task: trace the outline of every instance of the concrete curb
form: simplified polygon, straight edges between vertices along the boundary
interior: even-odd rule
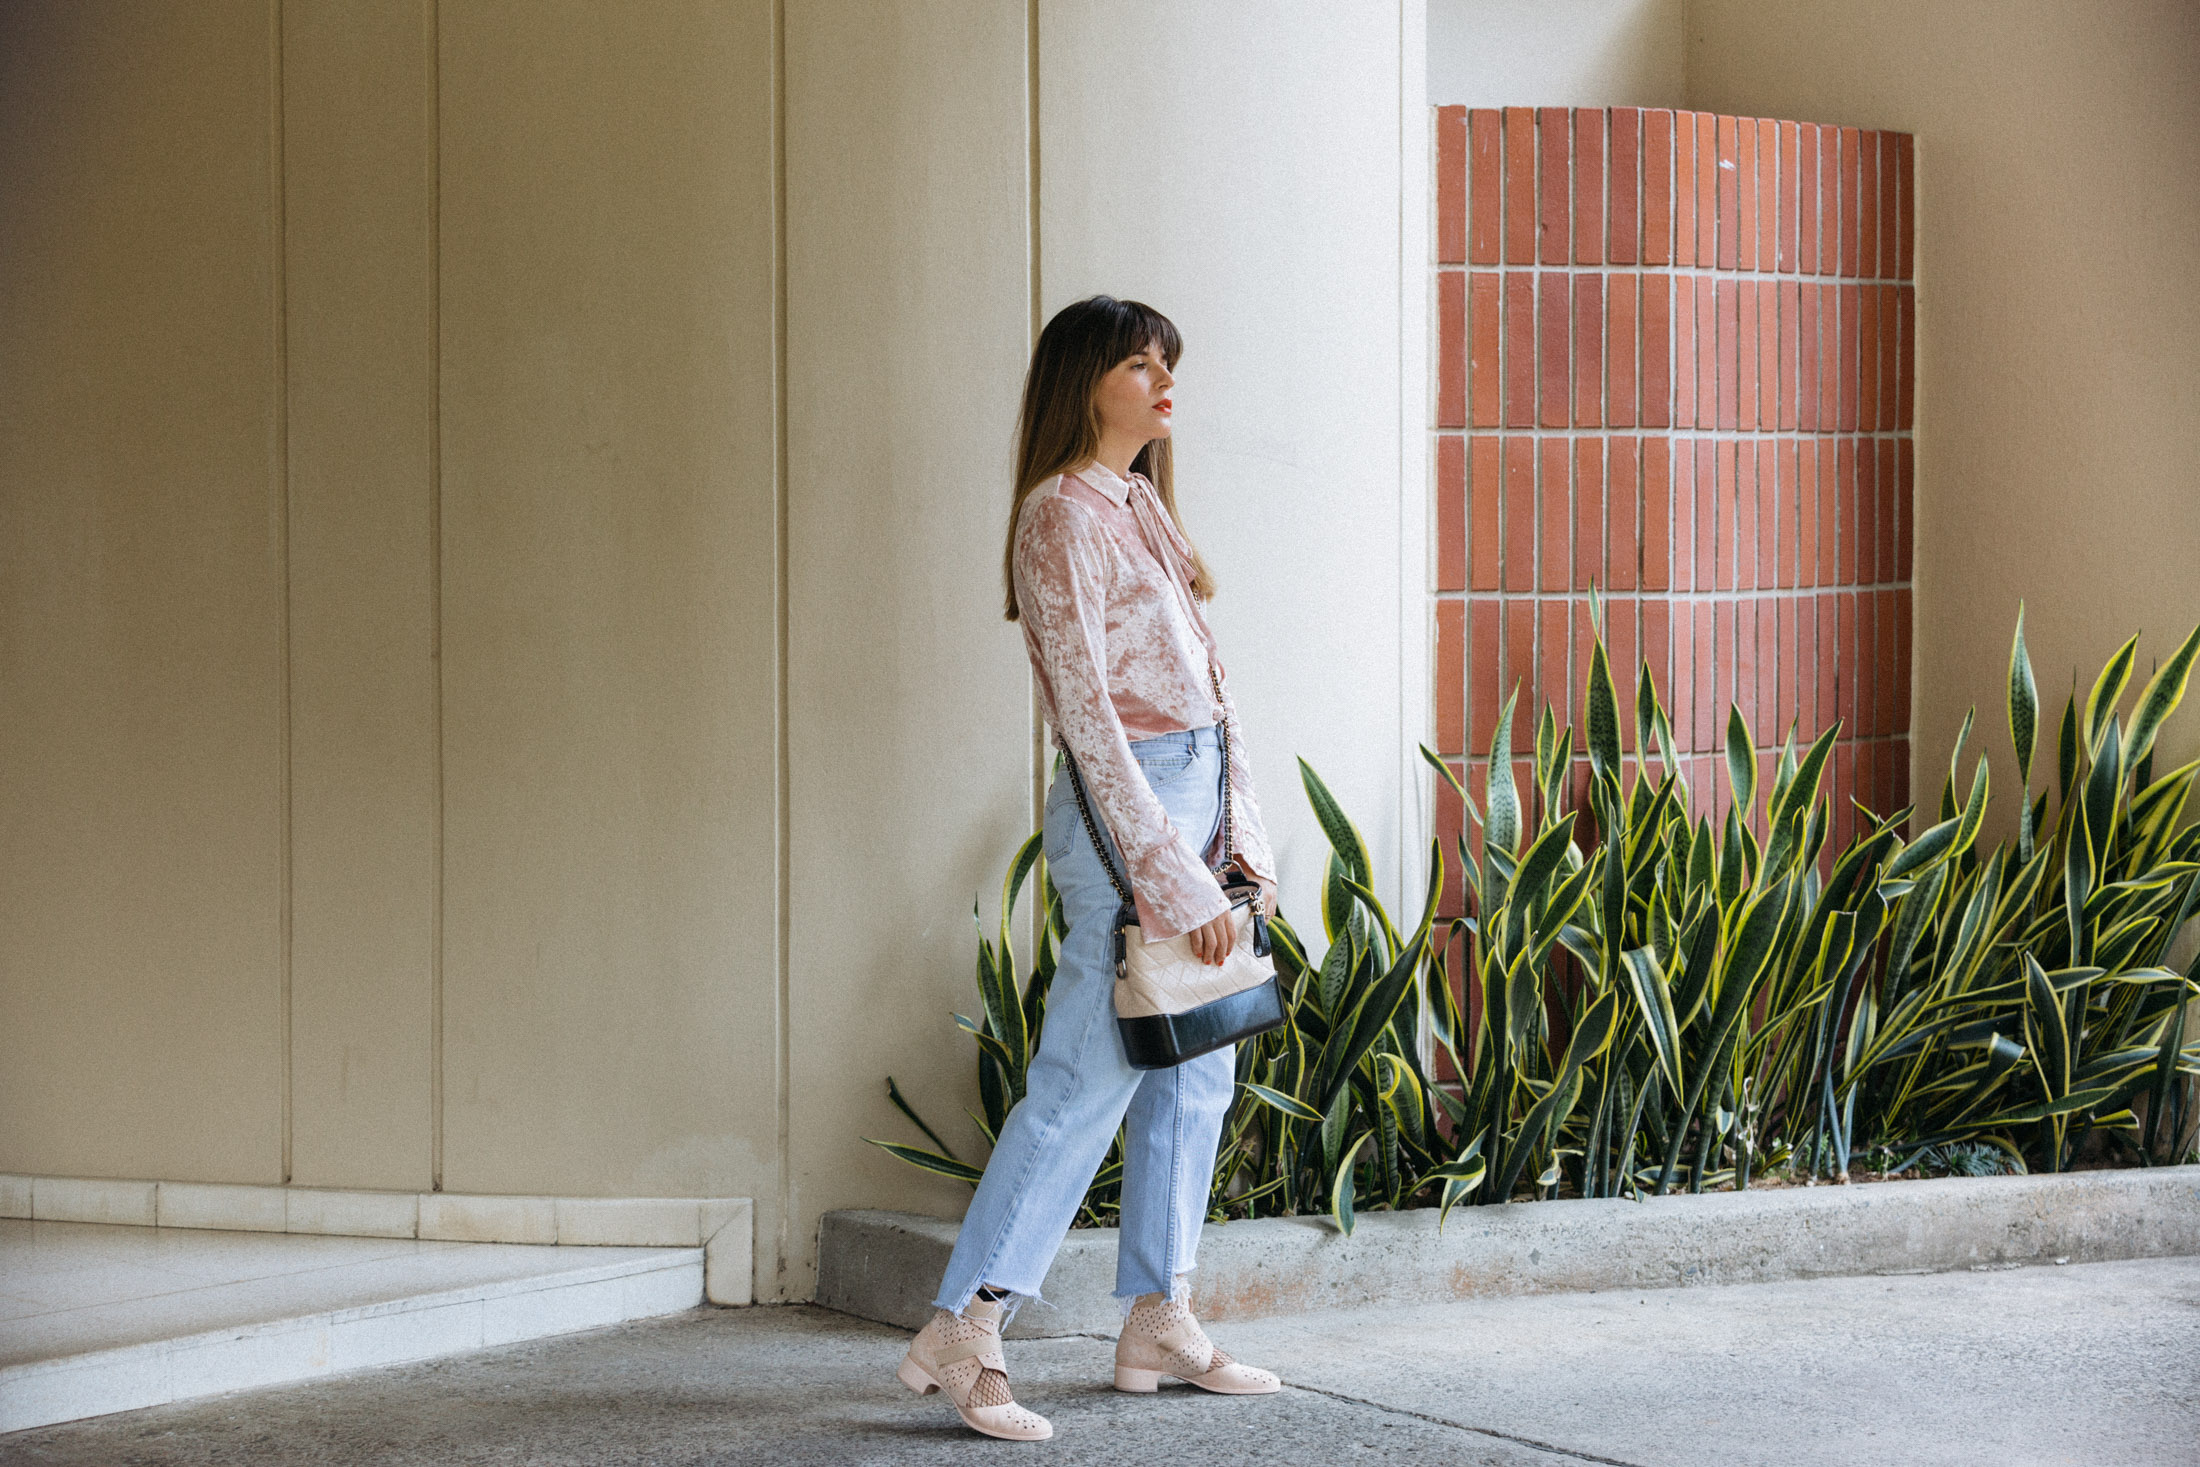
[[[1972,1267],[2200,1254],[2200,1165],[2043,1176],[1935,1179],[1619,1201],[1576,1200],[1456,1209],[1440,1234],[1434,1210],[1363,1214],[1349,1239],[1322,1218],[1263,1219],[1205,1226],[1193,1279],[1193,1303],[1203,1318],[1218,1320],[1368,1304],[1496,1295],[1738,1283],[1859,1274],[1938,1272]],[[817,1303],[848,1313],[912,1329],[922,1326],[959,1227],[955,1221],[882,1211],[840,1211],[822,1219]],[[1112,1297],[1116,1230],[1073,1230],[1045,1279],[1046,1303],[1023,1307],[1006,1334],[1026,1338],[1116,1331],[1121,1313]]]

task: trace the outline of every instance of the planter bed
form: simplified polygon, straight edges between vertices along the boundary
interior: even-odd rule
[[[1206,1225],[1193,1284],[1193,1302],[1203,1318],[1218,1320],[1366,1304],[1527,1293],[1663,1287],[2200,1254],[2200,1165],[2029,1176],[1912,1180],[1619,1200],[1570,1200],[1456,1208],[1440,1233],[1434,1210],[1362,1214],[1348,1239],[1325,1218],[1277,1218]],[[922,1326],[957,1232],[956,1221],[882,1210],[827,1213],[821,1228],[818,1303],[850,1314],[912,1329]],[[1046,1306],[1026,1305],[1006,1333],[1012,1338],[1115,1332],[1121,1316],[1113,1298],[1115,1229],[1073,1229],[1045,1282]]]

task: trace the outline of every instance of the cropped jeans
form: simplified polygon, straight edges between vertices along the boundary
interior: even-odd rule
[[[1126,1059],[1113,1012],[1114,936],[1120,902],[1083,826],[1066,769],[1058,768],[1048,793],[1042,842],[1052,880],[1062,895],[1065,930],[1037,1053],[1028,1070],[1026,1094],[1009,1114],[962,1225],[935,1304],[960,1313],[981,1284],[1033,1300],[1119,1125],[1126,1128],[1116,1295],[1124,1301],[1146,1293],[1173,1294],[1176,1276],[1192,1269],[1209,1196],[1220,1132],[1236,1084],[1234,1045],[1163,1070],[1135,1070]],[[1132,742],[1131,751],[1176,828],[1203,850],[1220,822],[1222,761],[1218,730],[1211,726]],[[1096,810],[1095,819],[1118,873],[1126,868]]]

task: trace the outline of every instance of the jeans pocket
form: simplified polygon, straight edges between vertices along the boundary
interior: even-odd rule
[[[1190,746],[1177,746],[1140,757],[1137,761],[1151,788],[1158,790],[1180,778],[1195,764],[1195,752]]]
[[[1068,775],[1059,773],[1051,786],[1043,813],[1042,838],[1042,855],[1050,866],[1057,866],[1070,854],[1073,840],[1082,834],[1082,825],[1074,799],[1067,789]]]

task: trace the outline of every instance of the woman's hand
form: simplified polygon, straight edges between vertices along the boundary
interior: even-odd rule
[[[1203,964],[1220,966],[1225,962],[1234,945],[1235,932],[1231,911],[1227,912],[1187,933],[1194,956]]]

